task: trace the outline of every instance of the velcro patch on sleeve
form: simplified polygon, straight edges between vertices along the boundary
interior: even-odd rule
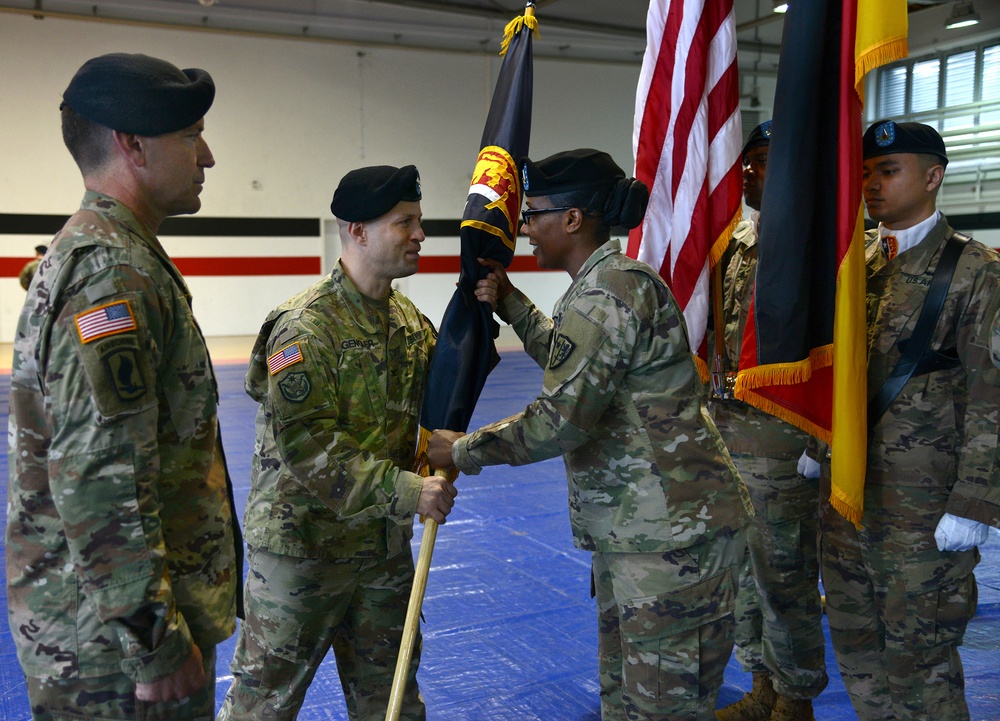
[[[298,342],[289,345],[281,349],[268,357],[267,362],[270,375],[274,375],[290,366],[303,361],[303,356]]]
[[[73,318],[81,341],[85,344],[100,338],[135,330],[137,326],[134,315],[128,300],[120,300],[79,313]]]

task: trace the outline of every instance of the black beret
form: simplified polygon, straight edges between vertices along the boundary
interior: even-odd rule
[[[897,122],[888,120],[874,122],[863,135],[863,159],[899,153],[931,154],[937,156],[946,167],[948,161],[944,141],[938,132],[930,126],[914,122]]]
[[[422,198],[418,171],[415,166],[409,165],[402,168],[390,166],[370,166],[350,171],[342,179],[334,194],[330,207],[334,217],[349,222],[363,222],[377,218],[385,214],[401,201],[418,201]]]
[[[742,150],[743,157],[752,149],[769,144],[773,131],[772,120],[766,120],[752,130]]]
[[[528,158],[522,159],[522,178],[525,197],[533,197],[551,195],[574,191],[607,187],[626,177],[624,172],[607,153],[589,148],[560,152],[538,161],[532,161]]]
[[[212,78],[206,71],[198,69],[181,70],[166,61],[140,54],[113,53],[91,59],[80,68],[63,94],[63,102],[60,107],[66,106],[90,121],[118,131],[147,136],[155,136],[186,129],[204,117],[214,101],[215,87]]]

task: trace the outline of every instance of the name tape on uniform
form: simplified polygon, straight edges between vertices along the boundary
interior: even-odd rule
[[[137,325],[128,300],[122,300],[108,304],[77,314],[74,318],[80,339],[84,344],[100,338],[137,329]]]

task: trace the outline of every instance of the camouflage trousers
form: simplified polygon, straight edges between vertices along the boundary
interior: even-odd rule
[[[809,699],[817,697],[827,685],[821,597],[818,587],[819,579],[818,539],[819,479],[806,479],[797,472],[797,458],[769,458],[733,453],[732,458],[748,490],[755,512],[747,531],[747,557],[737,599],[736,630],[737,657],[745,670],[770,673],[775,691],[790,698]]]
[[[594,553],[592,562],[598,612],[599,638],[598,643],[602,721],[650,721],[654,720],[714,721],[717,696],[733,646],[734,609],[739,566],[744,555],[745,539],[743,530],[721,535],[703,544],[664,553]]]
[[[977,587],[973,570],[980,558],[978,549],[962,552],[938,552],[933,535],[948,496],[948,489],[865,483],[863,527],[859,532],[829,505],[829,477],[824,478],[821,509],[823,582],[826,593],[830,632],[840,671],[860,721],[963,721],[970,718],[964,695],[964,676],[958,649],[977,605]]]
[[[282,721],[295,719],[304,701],[306,692],[329,649],[333,650],[351,721],[383,721],[386,714],[415,569],[408,544],[404,552],[390,558],[302,559],[250,548],[245,595],[246,618],[240,625],[237,646],[231,668],[234,678],[219,715],[219,721],[271,719]],[[415,678],[420,658],[420,635],[418,630],[400,717],[409,721],[423,721],[426,713]]]
[[[26,677],[32,721],[79,721],[83,719],[103,719],[117,721],[172,721],[176,720],[209,721],[215,717],[215,703],[216,655],[214,646],[201,648],[206,680],[206,686],[199,692],[179,701],[153,703],[140,701],[135,698],[135,683],[123,674],[73,679]]]

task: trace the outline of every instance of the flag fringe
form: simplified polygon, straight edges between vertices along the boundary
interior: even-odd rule
[[[431,475],[431,471],[428,458],[428,454],[429,442],[432,432],[420,425],[419,429],[415,453],[415,461],[414,472],[422,476],[426,477]]]
[[[515,36],[525,27],[534,32],[535,37],[540,39],[540,34],[538,30],[538,20],[532,13],[527,11],[525,15],[516,17],[507,24],[504,30],[504,36],[501,45],[500,56],[505,56],[507,51]]]
[[[829,501],[831,505],[837,512],[854,525],[856,529],[860,530],[862,526],[861,522],[863,515],[863,503],[847,500],[836,486],[831,491]]]
[[[428,457],[429,442],[433,432],[420,425],[416,446],[415,457],[414,472],[423,477],[428,477],[433,475],[442,476],[453,482],[457,479],[458,474],[458,470],[453,468],[445,471],[431,468]],[[423,515],[420,521],[424,520]]]
[[[706,361],[697,354],[693,352],[692,354],[698,374],[703,384],[709,383],[711,379],[711,375]]]
[[[832,443],[831,430],[818,425],[810,419],[791,410],[768,397],[756,392],[756,388],[773,386],[801,384],[806,382],[811,378],[813,371],[832,365],[834,353],[834,344],[828,344],[811,350],[808,358],[794,363],[782,363],[770,364],[739,371],[733,392],[735,397],[763,411],[797,427],[827,443]]]
[[[788,363],[776,363],[759,366],[740,371],[737,378],[735,388],[738,399],[741,389],[749,390],[763,386],[780,385],[789,385],[803,383],[809,380],[814,369],[822,368],[832,365],[834,347],[832,343],[811,350],[807,359]]]
[[[752,390],[745,389],[733,390],[736,397],[754,407],[778,418],[830,445],[832,438],[830,431],[818,425],[804,416],[795,413],[771,399],[759,394]]]
[[[742,219],[742,209],[738,208],[736,212],[723,231],[710,248],[709,255],[709,270],[713,269],[717,262],[721,260],[729,246],[732,236]]]
[[[891,38],[864,49],[857,53],[855,68],[855,89],[862,103],[864,103],[864,77],[869,71],[886,64],[908,56],[908,43],[906,35],[895,38]]]

